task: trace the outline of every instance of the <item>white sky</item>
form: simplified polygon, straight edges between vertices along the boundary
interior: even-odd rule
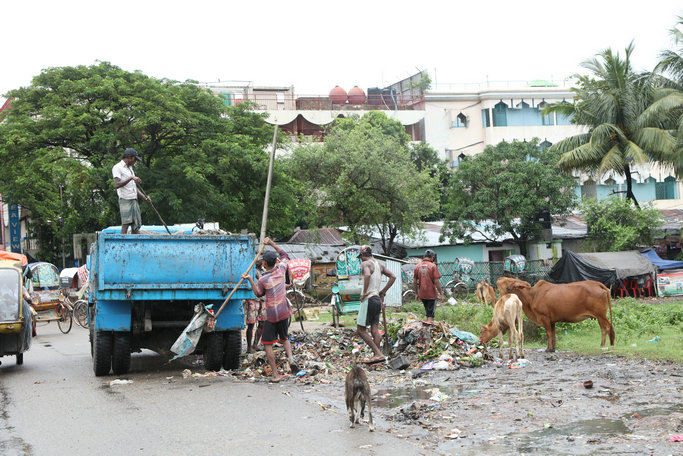
[[[2,39],[0,67],[0,104],[8,90],[31,84],[31,78],[47,67],[95,64],[96,60],[107,61],[129,71],[139,70],[150,76],[180,80],[192,79],[204,82],[237,80],[251,81],[256,85],[293,85],[297,94],[326,94],[337,84],[348,90],[356,84],[362,88],[386,86],[425,68],[437,83],[462,83],[504,80],[561,79],[581,70],[579,64],[608,46],[621,51],[635,39],[634,68],[652,70],[660,50],[673,48],[668,32],[683,11],[680,0],[635,1],[631,0],[513,1],[348,0],[333,2],[323,0],[238,2],[234,1],[120,0],[113,2],[93,0],[0,0],[0,28]]]

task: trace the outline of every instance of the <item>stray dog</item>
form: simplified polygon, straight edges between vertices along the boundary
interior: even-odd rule
[[[347,374],[345,384],[345,397],[347,410],[351,424],[350,427],[354,428],[356,423],[360,423],[360,417],[364,417],[364,410],[367,403],[369,422],[369,432],[374,431],[374,426],[371,409],[371,389],[365,372],[361,367],[357,365],[354,358],[352,370]]]

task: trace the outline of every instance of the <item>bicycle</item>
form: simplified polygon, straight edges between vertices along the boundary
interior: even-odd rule
[[[84,328],[89,328],[88,317],[89,307],[87,301],[82,299],[78,299],[73,305],[73,315],[78,325]]]

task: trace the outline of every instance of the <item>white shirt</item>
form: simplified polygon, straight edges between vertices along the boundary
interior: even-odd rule
[[[124,181],[131,177],[135,177],[132,167],[129,166],[122,160],[112,168],[112,173],[114,178],[118,178],[122,181]],[[137,188],[134,180],[130,180],[127,184],[121,187],[117,188],[117,193],[120,199],[137,199]]]

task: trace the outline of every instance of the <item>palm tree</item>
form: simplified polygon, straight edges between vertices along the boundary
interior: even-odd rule
[[[634,48],[632,41],[626,48],[624,58],[610,49],[604,50],[594,58],[582,63],[583,67],[590,71],[590,75],[577,75],[578,88],[572,89],[575,93],[575,103],[556,103],[546,108],[544,112],[559,112],[572,117],[572,122],[589,128],[588,132],[569,137],[551,146],[562,154],[557,166],[566,171],[576,170],[601,175],[611,171],[624,177],[627,184],[626,197],[630,199],[639,207],[637,200],[632,190],[631,168],[633,164],[651,161],[673,162],[676,145],[676,138],[666,115],[672,108],[664,103],[648,111],[660,86],[659,79],[650,73],[639,74],[633,71],[630,58]]]
[[[659,55],[660,60],[656,69],[661,73],[670,75],[672,80],[677,86],[678,89],[683,89],[683,16],[678,16],[676,25],[670,30],[670,34],[677,49],[662,51]]]

